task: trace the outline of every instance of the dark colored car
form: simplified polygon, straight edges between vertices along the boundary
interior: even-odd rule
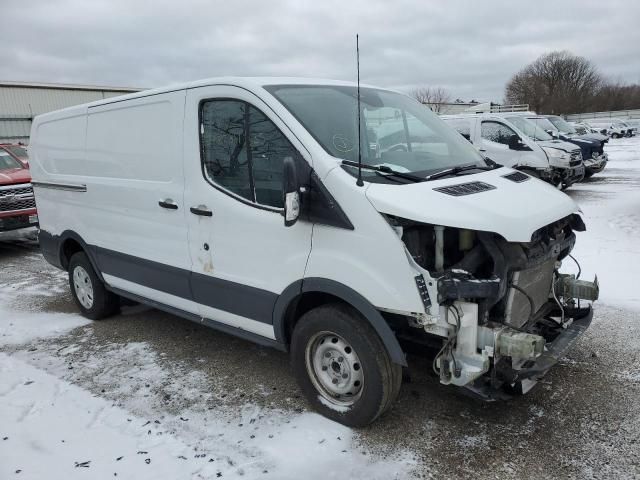
[[[582,154],[585,167],[585,177],[589,177],[604,170],[605,166],[608,161],[608,156],[604,151],[604,146],[607,140],[597,139],[589,135],[579,135],[575,128],[559,116],[551,115],[535,115],[527,118],[535,122],[551,135],[564,141],[572,143],[580,147]]]

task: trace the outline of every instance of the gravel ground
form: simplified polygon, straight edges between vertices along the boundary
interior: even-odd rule
[[[640,329],[637,310],[632,306],[617,307],[606,299],[597,304],[593,324],[571,352],[528,394],[506,403],[484,403],[464,395],[461,391],[437,384],[428,360],[410,357],[411,376],[404,383],[400,398],[391,412],[371,426],[355,432],[353,448],[376,458],[398,460],[393,458],[411,451],[411,476],[418,478],[640,478]],[[198,426],[192,423],[190,432],[195,442],[206,437],[208,411],[213,411],[234,427],[247,408],[256,408],[260,415],[296,415],[308,409],[290,372],[286,355],[206,328],[156,310],[138,306],[125,308],[120,316],[78,328],[68,334],[23,345],[0,345],[0,351],[62,378],[143,417],[168,418],[188,412],[204,420]],[[67,285],[66,275],[50,267],[40,256],[35,241],[23,236],[5,236],[0,243],[0,291],[5,293],[6,308],[36,312],[76,312]],[[636,170],[618,169],[614,165],[570,193],[583,207],[606,198],[609,202],[623,191],[638,190],[640,178]],[[637,224],[621,226],[637,238]],[[639,263],[629,262],[628,269],[637,271]],[[215,451],[215,444],[206,447]]]

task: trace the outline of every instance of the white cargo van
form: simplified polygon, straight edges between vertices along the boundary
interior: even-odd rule
[[[526,172],[559,188],[566,188],[585,177],[580,148],[566,142],[555,140],[542,129],[538,129],[524,121],[517,125],[504,116],[518,114],[496,113],[471,113],[473,114],[443,115],[441,118],[477,147],[482,154],[499,164]]]
[[[70,287],[79,309],[89,318],[100,319],[116,313],[122,296],[265,345],[291,351],[292,367],[309,402],[324,415],[348,425],[366,425],[391,406],[400,388],[407,344],[437,348],[433,366],[442,383],[465,387],[488,399],[509,390],[527,391],[565,352],[591,323],[592,309],[586,301],[597,298],[597,285],[559,272],[584,224],[577,206],[569,197],[519,171],[489,165],[470,144],[423,106],[404,94],[362,86],[360,112],[353,83],[282,78],[224,78],[207,80],[98,101],[35,117],[31,135],[32,171],[40,216],[42,253],[49,262],[69,272]],[[363,166],[360,181],[357,167],[360,154]]]

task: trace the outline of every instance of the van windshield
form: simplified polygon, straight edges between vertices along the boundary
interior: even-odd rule
[[[547,133],[546,133],[542,127],[537,125],[531,121],[524,117],[520,116],[510,116],[504,118],[512,123],[516,128],[532,139],[536,141],[547,141],[554,139]]]
[[[570,124],[560,117],[555,116],[547,117],[547,118],[556,128],[558,130],[562,133],[571,134],[576,134],[577,132],[574,127],[570,125]]]
[[[363,164],[374,166],[386,166],[398,172],[429,175],[438,171],[464,165],[476,165],[483,168],[487,165],[482,156],[452,128],[448,126],[425,106],[402,94],[371,88],[361,88],[361,154]],[[357,88],[349,86],[300,85],[278,85],[264,87],[287,108],[330,155],[337,158],[354,162],[358,161],[358,129]],[[363,175],[372,179],[376,172],[363,170]],[[356,175],[355,169],[345,169],[351,174]]]

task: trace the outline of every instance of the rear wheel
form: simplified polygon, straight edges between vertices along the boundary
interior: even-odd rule
[[[330,304],[313,309],[301,317],[293,332],[291,354],[292,367],[303,392],[313,407],[323,415],[340,423],[354,427],[367,425],[388,410],[398,395],[402,378],[402,368],[392,362],[380,338],[370,324],[350,307],[339,304]]]
[[[95,272],[88,258],[84,252],[78,252],[71,257],[68,268],[70,288],[75,302],[83,315],[88,318],[95,320],[99,320],[117,313],[119,306],[119,297],[106,289],[104,285]]]

